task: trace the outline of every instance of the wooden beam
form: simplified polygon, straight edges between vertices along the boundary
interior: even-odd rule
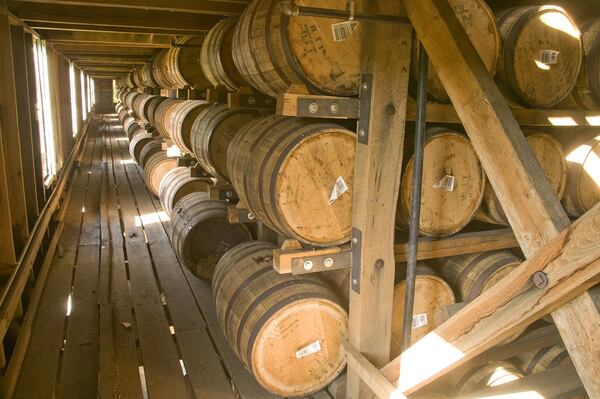
[[[410,59],[412,39],[412,30],[409,25],[394,24],[366,23],[362,25],[364,41],[363,81],[361,85],[361,97],[364,109],[368,109],[371,118],[361,121],[356,152],[352,209],[354,265],[353,288],[350,292],[350,305],[348,338],[351,344],[378,368],[389,361],[391,336],[391,324],[395,267],[394,252],[394,219],[401,173]],[[399,2],[367,1],[367,8],[376,13],[400,15]],[[357,398],[362,385],[357,371],[351,364],[348,370],[348,397]]]
[[[552,245],[559,246],[562,241],[572,237],[573,228],[569,228],[569,220],[545,177],[544,173],[528,145],[520,128],[504,98],[492,80],[464,30],[446,0],[404,1],[409,17],[459,115],[485,169],[487,175],[506,213],[511,226],[528,261],[498,284],[505,292],[495,289],[485,293],[477,303],[464,309],[446,322],[444,326],[468,325],[470,320],[481,319],[484,308],[476,308],[496,293],[508,297],[513,294],[513,307],[535,295],[523,293],[523,285],[520,291],[512,291],[508,284],[518,284],[515,280],[522,272],[531,272],[525,267],[552,253]],[[563,288],[567,300],[573,299],[575,293],[584,295],[553,313],[556,324],[590,396],[600,398],[600,364],[597,360],[600,340],[600,317],[589,294],[582,292],[580,286],[571,289]],[[406,371],[410,376],[401,376],[401,390],[414,389],[416,380],[425,375],[444,372],[463,360],[477,348],[479,352],[490,347],[499,332],[515,325],[523,326],[543,315],[524,312],[520,318],[512,319],[510,324],[502,322],[502,310],[498,309],[494,318],[496,331],[482,330],[483,322],[471,331],[479,331],[480,337],[469,345],[457,335],[448,337],[438,330],[422,342],[442,338],[451,358],[443,368],[435,370],[439,365],[424,356],[432,363],[422,368],[415,364],[414,353],[424,354],[423,345],[415,346],[391,363],[390,367],[402,362],[402,368],[415,366],[415,372]],[[586,218],[593,223],[581,223],[594,233],[600,226],[600,220],[595,220],[593,213]],[[572,246],[576,256],[586,257],[582,249]],[[548,297],[551,289],[539,290]],[[558,236],[550,247],[544,244]],[[491,314],[493,307],[485,308],[485,314]],[[524,277],[529,285],[532,273]],[[590,283],[581,286],[590,288]]]
[[[105,60],[87,59],[83,59],[73,60],[69,59],[74,62],[81,67],[86,67],[99,66],[97,67],[106,66],[124,66],[130,69],[135,65],[139,66],[145,64],[145,62],[136,60]]]
[[[64,23],[49,21],[29,21],[27,25],[39,32],[46,31],[66,31],[89,32],[120,33],[138,33],[164,36],[193,34],[198,31],[186,29],[168,28],[169,29],[153,27],[112,26],[91,24]]]
[[[165,30],[174,29],[201,32],[206,31],[213,27],[222,17],[214,15],[209,15],[141,10],[134,12],[130,10],[113,8],[106,9],[98,7],[39,4],[33,7],[29,3],[19,2],[11,2],[10,10],[19,18],[26,22],[35,21],[61,23],[69,23],[118,27],[151,27]]]
[[[20,155],[21,151],[16,100],[16,93],[13,66],[12,48],[10,36],[10,27],[8,15],[0,13],[0,125],[3,137],[4,149],[5,168],[9,193],[9,201],[13,231],[13,239],[16,253],[20,253],[26,241],[29,234],[22,165]]]
[[[0,220],[4,221],[0,225],[0,235],[3,239],[0,239],[0,269],[3,269],[12,266],[16,264],[17,259],[13,242],[13,234],[9,201],[8,179],[6,173],[4,151],[4,145],[2,137],[2,126],[0,122]]]
[[[35,174],[35,155],[33,151],[33,122],[36,119],[32,119],[30,101],[34,101],[29,96],[29,83],[26,54],[27,50],[25,46],[25,36],[23,27],[14,25],[11,28],[11,35],[14,63],[13,68],[15,80],[16,95],[21,149],[21,156],[23,171],[23,180],[28,183],[24,185],[27,211],[28,227],[32,228],[39,214],[37,189],[34,183],[36,179]]]
[[[96,55],[101,57],[122,56],[143,57],[147,58],[153,55],[156,51],[155,49],[142,47],[142,48],[122,46],[104,45],[94,45],[92,46],[84,44],[78,44],[70,43],[66,44],[56,43],[52,43],[53,47],[65,55],[74,56]]]
[[[519,247],[519,244],[511,229],[499,229],[489,231],[464,233],[449,237],[440,239],[427,238],[423,237],[419,239],[417,258],[419,260],[432,259],[464,254],[474,253]],[[394,245],[396,262],[406,262],[408,254],[408,243]]]
[[[160,0],[127,0],[121,1],[99,0],[88,0],[84,1],[68,0],[26,0],[19,3],[34,3],[29,7],[37,7],[33,4],[42,4],[76,6],[92,6],[100,8],[114,8],[125,9],[129,12],[137,12],[137,10],[148,10],[199,14],[218,15],[240,15],[248,4],[248,1],[240,0],[227,0],[223,1],[205,0],[172,0],[168,1]],[[12,1],[8,5],[16,2]]]
[[[80,44],[85,43],[86,46],[106,45],[117,46],[135,46],[135,48],[169,48],[172,39],[168,36],[164,35],[157,35],[134,33],[89,32],[42,30],[41,37],[56,44]]]
[[[486,292],[477,298],[382,369],[387,378],[396,382],[400,393],[409,394],[441,375],[497,344],[553,309],[565,304],[600,281],[600,242],[597,238],[600,233],[600,204],[583,216]],[[532,282],[532,275],[543,272],[548,280],[547,286],[539,289]],[[597,357],[600,348],[585,348]]]
[[[373,392],[377,397],[384,398],[393,397],[394,393],[397,389],[371,362],[348,341],[343,341],[342,344],[345,354],[348,366],[348,367],[353,369],[368,386],[373,388]]]

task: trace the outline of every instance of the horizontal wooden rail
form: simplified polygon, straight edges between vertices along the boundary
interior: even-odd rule
[[[28,279],[35,260],[48,227],[72,172],[75,159],[79,153],[86,138],[87,134],[93,116],[91,113],[82,129],[78,139],[70,153],[60,173],[55,188],[46,204],[42,210],[34,226],[22,253],[0,297],[0,337],[3,338],[14,316],[16,310],[20,302],[23,291]]]

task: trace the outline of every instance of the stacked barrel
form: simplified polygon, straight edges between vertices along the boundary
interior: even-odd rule
[[[281,14],[277,0],[253,0],[239,18],[222,19],[205,37],[185,36],[174,41],[171,48],[159,51],[151,61],[123,77],[119,117],[130,140],[131,157],[144,169],[146,185],[160,200],[171,221],[171,241],[180,260],[195,276],[212,281],[218,316],[225,335],[246,367],[266,389],[283,396],[302,396],[322,388],[338,374],[345,365],[338,347],[346,332],[350,276],[346,270],[301,277],[278,275],[272,268],[272,244],[252,240],[251,229],[247,225],[227,223],[227,202],[208,199],[207,188],[216,181],[232,185],[241,203],[260,222],[283,237],[295,239],[305,246],[324,247],[348,244],[352,228],[352,200],[356,142],[353,125],[340,120],[282,117],[261,109],[235,108],[209,102],[140,93],[144,89],[222,88],[233,93],[243,87],[274,97],[300,84],[310,93],[332,96],[358,96],[364,24],[354,21],[342,21],[299,15],[291,18]],[[513,8],[494,14],[484,0],[449,0],[482,61],[512,106],[541,108],[564,107],[600,108],[600,21],[589,22],[579,29],[566,10],[555,6],[533,6]],[[485,173],[476,150],[461,125],[429,126],[424,141],[424,162],[419,234],[436,240],[467,230],[473,231],[511,224]],[[521,264],[523,255],[517,251],[493,251],[430,260],[418,264],[411,344],[438,326],[448,317],[447,308],[456,302],[468,303],[486,291]],[[570,216],[578,217],[600,201],[600,134],[591,130],[577,132],[585,140],[557,138],[553,131],[528,128],[523,129],[531,151]],[[456,381],[459,395],[501,381],[518,378],[530,372],[505,362],[474,369]],[[395,223],[400,237],[407,228],[411,217],[413,159],[411,134],[407,134]],[[402,324],[406,284],[404,276],[405,265],[399,264],[394,288],[391,357],[399,356],[402,346]],[[172,143],[192,158],[213,181],[192,176],[161,148],[161,141]],[[427,75],[429,100],[444,103],[451,102],[432,64]],[[417,76],[418,47],[415,38],[410,77]],[[331,0],[327,8],[346,10],[347,0]],[[503,342],[508,343],[524,332],[523,328]],[[309,0],[302,5],[319,7],[319,1]]]

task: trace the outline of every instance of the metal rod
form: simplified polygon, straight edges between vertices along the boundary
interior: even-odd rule
[[[357,14],[351,15],[350,11],[335,10],[322,8],[299,6],[296,4],[294,0],[279,0],[281,13],[287,16],[308,16],[324,18],[330,18],[346,20],[352,19],[358,21],[382,22],[399,23],[409,24],[408,18],[398,16],[384,15],[377,15]]]
[[[406,350],[410,345],[412,328],[416,273],[420,216],[421,191],[422,185],[424,133],[426,125],[425,121],[427,94],[428,56],[420,43],[419,52],[419,60],[417,94],[417,109],[415,130],[413,164],[412,187],[411,209],[409,221],[409,233],[407,266],[404,310],[402,351]]]

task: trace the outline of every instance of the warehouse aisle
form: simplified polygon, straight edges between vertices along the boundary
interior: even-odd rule
[[[157,199],[151,196],[143,183],[141,171],[129,155],[126,136],[115,115],[95,115],[73,186],[60,247],[54,260],[32,330],[31,339],[15,392],[14,398],[171,398],[236,398],[258,398],[273,397],[260,388],[231,352],[219,328],[208,283],[192,277],[178,262],[168,240],[168,222]]]

